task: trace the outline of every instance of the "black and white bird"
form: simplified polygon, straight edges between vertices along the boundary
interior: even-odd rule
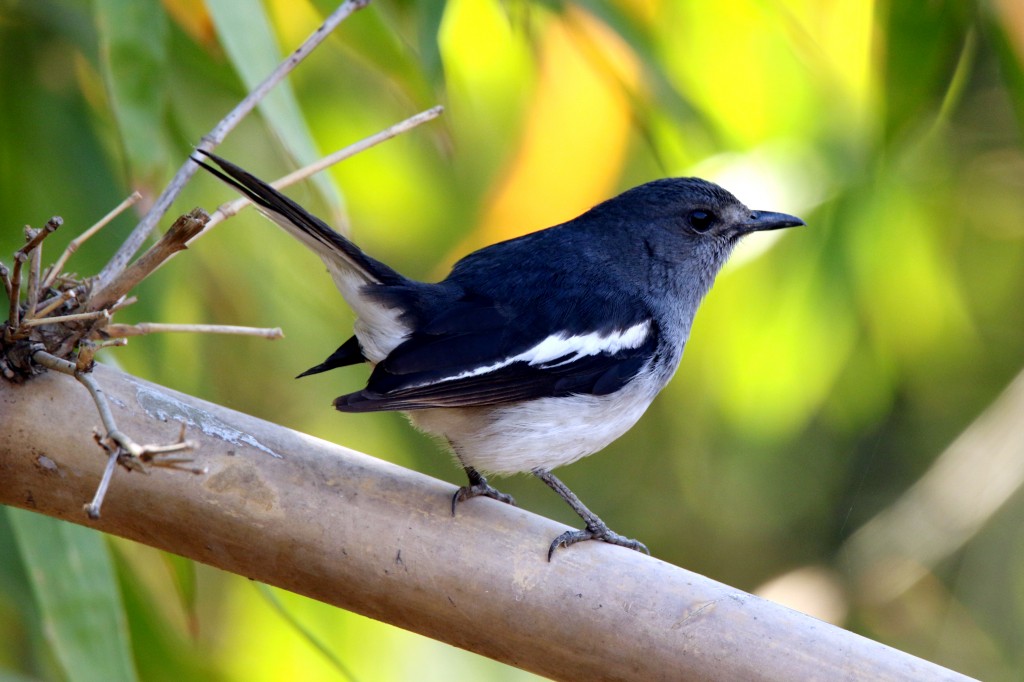
[[[321,257],[345,300],[357,314],[353,335],[327,359],[301,376],[367,361],[373,368],[365,389],[336,398],[333,405],[342,412],[402,411],[417,428],[446,440],[470,479],[452,498],[452,514],[460,501],[481,495],[512,503],[512,498],[492,487],[484,476],[532,472],[558,493],[585,522],[585,529],[567,531],[553,540],[547,553],[583,540],[599,540],[647,552],[643,544],[615,533],[552,474],[552,470],[601,450],[633,426],[677,369],[698,307],[738,240],[748,233],[804,225],[800,218],[781,213],[750,210],[724,188],[697,178],[664,178],[633,188],[566,223],[483,248],[461,259],[442,282],[426,283],[409,279],[369,255],[287,197],[239,167],[202,150],[217,168],[194,156],[193,160],[250,199],[262,212]]]

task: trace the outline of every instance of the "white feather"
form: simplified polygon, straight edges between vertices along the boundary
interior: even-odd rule
[[[383,360],[396,347],[410,335],[410,328],[399,319],[400,310],[383,306],[380,302],[367,298],[361,289],[367,284],[367,280],[358,272],[338,266],[337,262],[322,257],[336,285],[346,302],[356,314],[357,318],[354,323],[354,333],[358,340],[363,354],[371,364],[376,364]]]
[[[639,347],[647,338],[650,327],[650,321],[644,321],[622,331],[615,331],[605,335],[595,332],[582,335],[568,336],[558,334],[550,336],[534,347],[514,357],[511,362],[526,360],[531,365],[542,365],[564,356],[571,356],[551,367],[570,363],[581,358],[602,353],[614,354],[621,350]]]

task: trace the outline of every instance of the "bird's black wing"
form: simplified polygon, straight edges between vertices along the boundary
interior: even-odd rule
[[[374,368],[365,390],[339,397],[334,404],[340,411],[359,412],[495,405],[540,398],[573,395],[604,395],[614,393],[647,367],[657,350],[657,327],[651,319],[635,319],[598,331],[579,330],[554,330],[538,315],[524,315],[510,320],[499,305],[479,300],[463,300],[451,306],[416,332]]]

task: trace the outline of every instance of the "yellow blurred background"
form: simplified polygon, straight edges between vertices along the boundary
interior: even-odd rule
[[[749,239],[726,268],[699,314],[679,374],[635,429],[604,451],[559,473],[617,531],[644,540],[656,556],[985,680],[1017,680],[1024,665],[1024,465],[1024,402],[1007,389],[1024,364],[1024,14],[1015,0],[950,2],[609,0],[594,2],[463,0],[421,3],[395,0],[374,3],[350,18],[217,152],[269,180],[438,103],[443,117],[334,167],[320,180],[289,189],[290,196],[346,230],[366,250],[413,278],[434,279],[471,249],[567,220],[615,193],[660,176],[699,175],[723,184],[753,208],[798,213],[808,227]],[[204,133],[335,8],[328,0],[233,3],[228,0],[39,0],[0,4],[0,255],[18,248],[22,227],[60,213],[66,224],[47,246],[51,255],[136,188],[151,202]],[[292,376],[325,358],[350,333],[352,318],[317,259],[251,210],[223,224],[144,283],[120,322],[193,322],[283,327],[283,341],[181,335],[142,337],[102,358],[135,375],[459,483],[462,475],[439,447],[392,414],[344,415],[330,409],[331,398],[359,388],[366,370],[354,368],[293,382]],[[526,679],[529,675],[382,624],[120,540],[107,539],[138,679],[280,680],[376,680]],[[0,514],[0,679],[85,679],[54,646],[33,587],[20,512]],[[96,273],[134,224],[127,215],[84,246],[69,265],[81,274]],[[532,479],[498,481],[526,508],[575,524],[562,502]],[[234,199],[212,178],[196,177],[170,213]]]

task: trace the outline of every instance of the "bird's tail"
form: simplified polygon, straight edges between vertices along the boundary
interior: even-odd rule
[[[407,279],[385,264],[367,255],[353,243],[296,203],[269,185],[238,166],[209,152],[197,149],[196,153],[208,157],[216,166],[193,154],[192,160],[251,200],[264,214],[320,256],[324,261],[346,299],[350,298],[348,288],[372,283],[389,285],[407,283]]]
[[[403,316],[404,309],[384,304],[372,293],[384,287],[399,289],[413,288],[416,284],[388,266],[366,254],[350,241],[277,190],[239,167],[209,152],[195,150],[214,163],[216,167],[197,156],[191,157],[194,161],[248,198],[268,217],[320,256],[342,295],[356,314],[355,332],[356,342],[348,341],[323,363],[307,373],[313,373],[359,361],[364,358],[373,363],[379,362],[410,333],[409,325]]]

